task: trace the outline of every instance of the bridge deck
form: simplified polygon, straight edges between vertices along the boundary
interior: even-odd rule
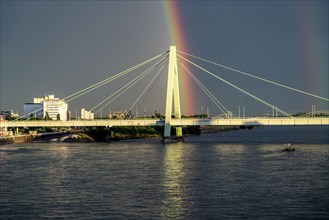
[[[329,125],[329,118],[290,118],[244,118],[222,119],[171,119],[171,126],[182,126],[205,125],[209,126],[228,125],[234,125],[238,126],[243,125]],[[164,120],[152,119],[134,119],[132,120],[111,120],[73,121],[4,121],[0,122],[0,128],[21,127],[88,127],[103,126],[107,127],[116,126],[164,126],[165,124]]]

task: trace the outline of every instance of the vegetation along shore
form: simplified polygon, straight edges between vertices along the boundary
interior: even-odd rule
[[[45,132],[45,130],[41,128],[37,129],[31,134],[24,134],[16,135],[5,137],[0,137],[0,144],[11,144],[29,142],[34,142],[43,141],[56,138],[61,141],[69,143],[73,143],[100,142],[106,142],[123,140],[134,139],[139,139],[162,138],[164,128],[156,126],[140,126],[136,127],[132,126],[127,126],[125,127],[96,127],[81,129],[72,129],[65,131],[59,131]],[[184,136],[195,135],[199,135],[204,133],[221,132],[225,132],[242,128],[243,127],[231,126],[183,126],[183,132]],[[172,127],[172,134],[175,135],[175,127]]]

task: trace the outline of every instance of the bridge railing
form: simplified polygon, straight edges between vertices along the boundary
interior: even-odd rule
[[[172,120],[172,125],[175,126],[193,126],[197,125],[212,126],[219,126],[234,125],[238,126],[243,125],[295,125],[329,125],[329,118],[238,118],[234,118],[230,119],[192,119]]]

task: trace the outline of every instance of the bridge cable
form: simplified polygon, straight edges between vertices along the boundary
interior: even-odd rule
[[[141,104],[145,101],[146,97],[148,96],[150,92],[153,88],[154,87],[156,82],[160,77],[161,73],[159,76],[155,81],[155,82],[144,97],[142,101],[140,103],[137,108],[140,108]],[[165,65],[165,69],[169,64],[168,61]]]
[[[224,114],[228,112],[229,112],[226,108],[211,92],[202,84],[200,80],[198,80],[196,76],[182,63],[178,60],[179,63],[185,70],[190,76],[199,86],[213,102]]]
[[[77,98],[106,84],[116,79],[125,75],[130,72],[139,68],[168,53],[169,52],[165,52],[165,53],[160,54],[143,62],[132,67],[117,74],[101,81],[90,86],[72,94],[64,98],[65,101],[66,99],[66,102],[72,101],[72,100]]]
[[[137,77],[132,80],[127,84],[123,87],[111,95],[95,106],[91,109],[89,110],[91,111],[98,107],[98,106],[102,104],[106,101],[111,98],[118,93],[120,93],[116,96],[101,108],[97,111],[94,113],[97,113],[102,109],[108,105],[116,99],[130,88],[138,82],[147,75],[157,66],[162,62],[168,58],[166,57],[161,60],[146,70],[141,74]]]
[[[144,94],[152,84],[153,84],[152,88],[149,90],[150,92],[154,85],[153,82],[158,79],[158,77],[163,70],[165,66],[164,64],[152,79],[150,82],[142,92],[139,97],[138,97],[130,108],[129,111],[131,111],[139,100]],[[149,93],[148,91],[147,96]]]
[[[294,88],[269,80],[256,76],[253,75],[240,70],[236,69],[220,64],[208,60],[197,56],[192,55],[188,53],[177,50],[177,52],[184,54],[197,59],[204,61],[217,66],[233,71],[250,77],[263,81],[269,83],[297,92],[304,94],[320,99],[327,101],[329,101],[329,99],[324,97],[323,97],[310,93]]]
[[[111,95],[109,96],[105,99],[89,110],[91,111],[98,107],[99,105],[103,104],[103,103],[117,94],[120,93],[119,95],[118,95],[108,103],[101,108],[101,109],[108,105],[109,104],[113,101],[130,88],[144,77],[150,73],[154,68],[166,59],[167,59],[168,56],[167,56],[152,66],[150,67],[138,76],[133,79],[128,83]],[[96,112],[96,113],[100,111],[100,109]]]
[[[13,120],[13,121],[18,121],[20,119],[24,118],[24,117],[32,114],[35,113],[36,115],[35,115],[35,118],[37,115],[40,115],[43,114],[43,112],[39,112],[41,110],[43,109],[43,107],[41,107],[41,108],[34,110],[34,111],[30,112]],[[27,118],[27,120],[31,120],[31,118]],[[37,112],[39,112],[38,114],[36,114]]]
[[[246,91],[231,83],[220,77],[205,69],[189,60],[177,54],[177,56],[190,63],[200,69],[211,75],[216,78],[220,80],[234,88],[242,92],[258,101],[270,107],[271,108],[275,107],[274,106],[258,97]],[[276,109],[280,112],[285,115],[290,116],[290,114],[276,107]]]
[[[88,87],[74,93],[63,98],[66,102],[69,102],[83,95],[112,81],[132,71],[137,69],[158,58],[168,53],[170,51],[166,51],[166,52],[160,54],[145,61],[134,66],[115,75],[101,81]],[[43,109],[43,107],[28,113],[15,119],[14,121],[16,121],[27,116],[28,115],[39,111]],[[38,115],[42,114],[43,112],[41,114],[41,111]],[[29,120],[30,120],[30,118],[26,119]],[[34,116],[37,117],[37,115]]]
[[[134,66],[115,75],[108,78],[97,83],[68,96],[62,99],[66,100],[66,102],[69,102],[83,95],[112,81],[134,70],[139,68],[156,59],[168,53],[168,51],[165,52],[160,54],[141,63]],[[39,111],[43,109],[43,107],[28,113],[14,120],[17,120],[25,117],[29,114],[31,114],[37,111]],[[43,113],[44,112],[37,114],[39,115]],[[37,116],[38,115],[34,116],[37,117]],[[30,120],[30,118],[27,119]]]

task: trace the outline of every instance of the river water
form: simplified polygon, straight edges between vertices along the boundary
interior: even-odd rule
[[[0,184],[0,219],[236,219],[240,218],[251,219],[329,219],[329,126],[295,126],[277,127],[273,126],[228,132],[207,134],[187,137],[184,143],[161,144],[158,140],[145,140],[104,143],[62,143],[58,142],[40,143],[30,143],[0,146],[1,163]],[[292,142],[297,149],[293,152],[283,152],[284,144],[288,142]]]

